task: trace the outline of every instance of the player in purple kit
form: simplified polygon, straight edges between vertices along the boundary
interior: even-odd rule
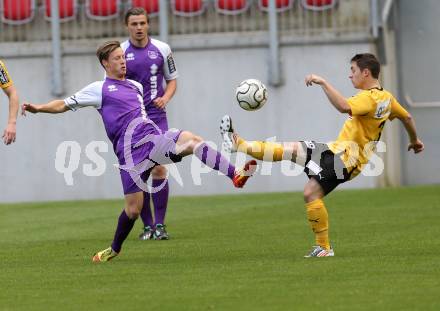
[[[170,130],[163,133],[149,120],[143,101],[143,92],[142,85],[135,81],[125,78],[126,70],[125,55],[118,41],[108,41],[98,48],[97,55],[106,72],[106,80],[92,83],[73,95],[63,100],[55,100],[42,105],[24,103],[22,107],[23,115],[27,111],[34,113],[60,113],[85,107],[95,107],[101,115],[108,136],[113,144],[114,151],[118,159],[125,198],[125,207],[119,217],[117,226],[113,241],[110,247],[96,253],[93,257],[93,262],[100,262],[109,261],[120,253],[124,241],[132,229],[134,224],[142,209],[144,198],[143,180],[147,179],[154,166],[178,162],[185,156],[193,154],[210,168],[220,171],[231,179],[235,187],[241,188],[256,169],[256,161],[252,160],[246,163],[243,169],[238,170],[219,152],[204,142],[202,138],[188,131]]]
[[[178,74],[170,48],[168,44],[152,38],[148,35],[149,26],[147,12],[142,8],[136,7],[128,10],[125,16],[125,22],[129,35],[129,39],[121,44],[125,54],[127,70],[126,77],[142,84],[144,92],[143,97],[145,106],[149,119],[156,124],[163,133],[169,129],[165,107],[176,91]],[[167,170],[163,165],[158,165],[151,171],[152,183],[152,190],[151,197],[154,207],[154,222],[150,205],[150,193],[144,192],[144,205],[140,214],[144,227],[143,232],[138,236],[142,240],[168,240],[169,237],[164,224],[168,202],[169,190],[167,175]]]

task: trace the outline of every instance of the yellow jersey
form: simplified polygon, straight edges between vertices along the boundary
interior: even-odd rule
[[[0,88],[4,89],[12,85],[13,83],[6,68],[6,67],[2,61],[0,59]]]
[[[374,89],[364,90],[346,100],[351,109],[351,113],[342,128],[336,141],[329,143],[328,146],[333,153],[339,154],[347,169],[350,174],[350,178],[357,176],[368,162],[371,155],[375,150],[376,143],[380,140],[382,131],[387,120],[392,120],[396,117],[400,119],[408,117],[409,113],[400,105],[390,92],[383,89],[373,88]]]

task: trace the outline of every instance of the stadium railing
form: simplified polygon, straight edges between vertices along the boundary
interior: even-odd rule
[[[371,35],[370,0],[276,0],[278,27],[280,35],[302,40],[313,40],[317,38],[336,37],[340,38],[361,36],[365,38]],[[267,10],[268,0],[169,0],[167,11],[169,35],[210,35],[216,33],[240,34],[249,33],[267,32],[269,23]],[[150,18],[150,31],[153,36],[159,35],[159,18],[158,11],[160,0],[59,0],[61,23],[61,40],[97,39],[121,37],[126,37],[126,29],[122,27],[124,13],[132,6],[140,5],[152,11]],[[0,24],[0,42],[51,41],[49,0],[0,0],[0,12],[2,17]],[[18,15],[11,15],[11,7],[21,13]]]

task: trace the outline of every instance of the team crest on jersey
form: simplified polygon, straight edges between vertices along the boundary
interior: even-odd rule
[[[117,91],[118,90],[116,86],[114,85],[109,85],[108,87],[108,91],[111,92]]]
[[[126,56],[126,60],[129,61],[131,61],[135,59],[135,57],[134,53],[128,53]]]
[[[149,58],[153,60],[158,58],[159,55],[158,54],[156,51],[148,51],[147,54]]]

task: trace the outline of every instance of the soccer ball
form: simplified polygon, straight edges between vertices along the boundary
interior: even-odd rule
[[[248,111],[254,111],[259,109],[264,106],[267,100],[267,90],[265,85],[261,81],[254,79],[246,79],[240,83],[236,90],[236,97],[237,101],[241,108]]]

